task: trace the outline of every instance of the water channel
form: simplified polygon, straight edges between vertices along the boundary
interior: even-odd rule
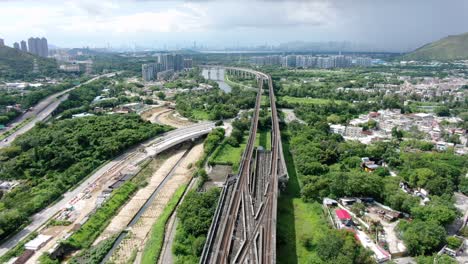
[[[225,70],[216,68],[208,69],[204,68],[202,71],[202,76],[206,79],[212,80],[217,82],[220,88],[221,89],[227,93],[231,92],[231,88],[224,80],[225,74]]]

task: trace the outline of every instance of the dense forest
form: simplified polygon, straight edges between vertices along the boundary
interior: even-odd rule
[[[168,130],[168,128],[146,122],[136,115],[107,115],[83,118],[62,120],[48,124],[40,123],[33,129],[15,140],[11,146],[0,150],[0,179],[9,180],[20,180],[21,184],[10,192],[4,194],[0,201],[0,238],[2,239],[19,229],[27,222],[30,216],[47,206],[80,181],[105,161],[114,157],[126,149],[144,140]]]

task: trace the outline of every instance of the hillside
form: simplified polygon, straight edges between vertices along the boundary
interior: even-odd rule
[[[8,47],[0,47],[0,79],[10,80],[13,79],[23,79],[25,80],[46,75],[57,73],[57,66],[55,60],[43,58],[29,53],[20,51],[13,48]],[[33,64],[35,58],[37,60],[39,72],[37,73],[33,73]]]
[[[442,39],[425,45],[412,52],[407,54],[403,56],[403,59],[410,60],[438,60],[443,61],[464,59],[468,59],[468,33],[464,33],[464,34],[449,36]]]

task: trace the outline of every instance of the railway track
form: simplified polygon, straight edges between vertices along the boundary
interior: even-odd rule
[[[224,186],[215,216],[212,222],[201,258],[200,263],[276,263],[276,219],[279,178],[285,176],[284,160],[282,152],[278,117],[272,81],[269,75],[248,69],[236,68],[226,68],[227,70],[244,71],[255,76],[258,81],[258,89],[254,111],[252,118],[249,137],[242,157],[238,174],[228,177]],[[271,151],[259,150],[255,151],[255,141],[257,132],[261,101],[265,81],[267,85],[270,100],[272,127]]]

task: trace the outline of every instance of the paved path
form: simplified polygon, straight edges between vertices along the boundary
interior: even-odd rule
[[[175,238],[178,222],[177,216],[177,212],[178,206],[172,214],[166,226],[165,235],[163,246],[160,257],[158,261],[159,264],[173,264],[174,260],[172,252],[172,246]],[[179,206],[183,202],[188,192],[196,187],[198,182],[198,178],[192,178],[192,179],[187,189],[183,196],[179,202]]]
[[[10,130],[19,125],[28,118],[32,118],[28,123],[4,139],[0,143],[0,148],[4,147],[9,146],[13,140],[20,135],[25,133],[34,127],[36,123],[46,120],[59,105],[60,103],[68,98],[68,93],[84,84],[89,83],[103,77],[112,77],[117,73],[110,73],[108,74],[100,75],[89,80],[82,84],[80,84],[69,89],[53,94],[41,101],[34,107],[32,111],[28,111],[15,120],[8,130]]]

